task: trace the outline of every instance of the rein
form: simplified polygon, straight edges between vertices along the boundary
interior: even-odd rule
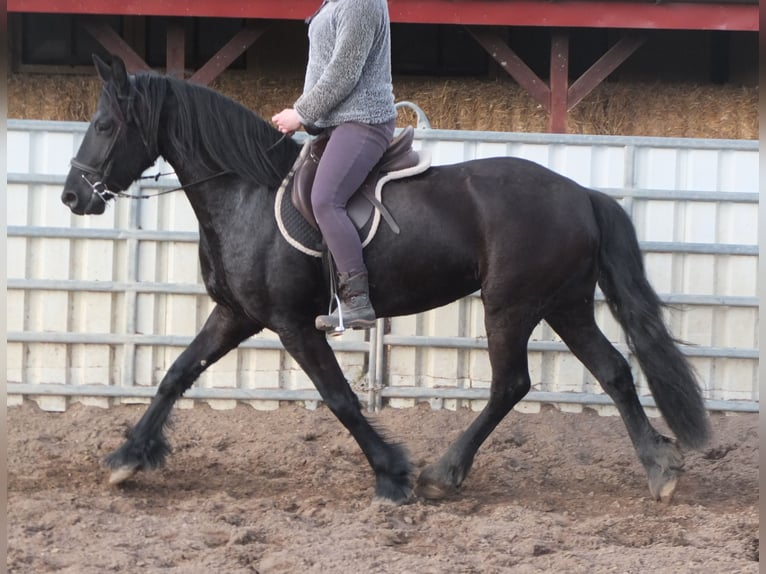
[[[190,187],[205,183],[227,174],[232,173],[226,170],[222,170],[211,175],[187,184],[178,186],[173,188],[146,195],[140,195],[130,194],[123,192],[117,192],[117,197],[136,199],[147,199],[171,193],[177,191],[184,190]],[[158,173],[153,176],[143,176],[138,179],[152,179],[156,182],[159,181],[159,178],[166,175],[172,175],[172,173]]]
[[[229,171],[223,170],[190,183],[182,185],[169,189],[146,195],[128,193],[123,191],[115,191],[109,190],[104,182],[100,180],[93,182],[89,180],[86,174],[88,174],[105,179],[97,170],[72,158],[69,165],[84,172],[81,177],[98,197],[105,203],[112,199],[122,198],[133,199],[149,199],[189,188],[212,180],[230,173]],[[153,179],[159,182],[159,178],[166,175],[172,175],[169,173],[158,173],[153,176],[143,176],[137,179]]]

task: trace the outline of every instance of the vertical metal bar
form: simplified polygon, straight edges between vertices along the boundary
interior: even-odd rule
[[[376,391],[375,384],[375,379],[377,371],[377,357],[376,352],[378,335],[377,320],[376,323],[376,327],[370,329],[369,334],[368,359],[367,386],[367,409],[370,413],[375,410]]]
[[[622,202],[622,207],[628,214],[635,227],[635,215],[633,194],[636,188],[637,182],[637,148],[635,144],[630,144],[625,147],[624,172],[623,188],[625,192]],[[641,371],[634,354],[630,353],[626,358],[630,365],[635,375],[635,385],[638,390],[640,380],[637,374]],[[628,341],[620,325],[620,332],[623,333],[622,340]]]
[[[135,381],[136,344],[132,342],[123,344],[123,356],[122,387],[134,386]],[[134,289],[126,292],[124,297],[125,330],[126,334],[137,334],[137,303],[138,293]],[[131,237],[127,239],[127,276],[126,280],[130,283],[137,283],[139,279],[139,252],[138,239]],[[140,229],[140,201],[131,201],[129,205],[129,227],[131,231]],[[141,195],[142,191],[140,186],[134,185],[134,193]]]
[[[377,325],[376,329],[377,333],[375,353],[376,357],[376,369],[374,381],[374,386],[376,394],[375,410],[380,411],[382,407],[382,394],[384,377],[386,366],[384,357],[385,319],[377,319]]]
[[[632,220],[634,216],[633,209],[633,192],[636,187],[636,171],[637,151],[635,145],[631,144],[625,147],[624,172],[623,188],[626,193],[622,204]]]

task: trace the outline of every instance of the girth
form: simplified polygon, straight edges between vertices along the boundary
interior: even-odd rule
[[[347,204],[347,213],[357,229],[362,229],[374,214],[376,208],[394,232],[399,234],[399,227],[388,210],[376,196],[376,186],[379,179],[387,174],[413,168],[418,165],[420,158],[417,151],[412,148],[414,137],[414,130],[412,126],[407,126],[396,136],[366,179]],[[311,204],[311,191],[319,162],[329,139],[320,135],[308,144],[308,152],[302,155],[304,159],[295,167],[291,195],[291,201],[300,214],[305,218],[312,227],[319,229]]]

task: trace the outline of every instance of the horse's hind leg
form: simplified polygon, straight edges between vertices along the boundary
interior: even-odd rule
[[[215,307],[201,331],[174,362],[160,383],[156,394],[147,410],[139,421],[131,430],[125,443],[105,458],[105,463],[113,470],[109,482],[115,484],[122,482],[140,470],[155,468],[162,465],[171,449],[163,432],[169,415],[176,400],[182,396],[206,368],[219,359],[245,339],[261,329],[252,322],[220,305]]]
[[[531,386],[528,370],[527,351],[527,341],[537,321],[537,317],[530,317],[528,312],[522,309],[504,309],[492,311],[485,303],[485,318],[487,331],[489,358],[492,370],[492,379],[488,403],[475,420],[448,449],[439,461],[425,468],[418,478],[416,490],[418,495],[428,499],[440,499],[452,493],[460,486],[470,470],[476,453],[481,445],[506,415],[527,393]]]
[[[682,454],[674,442],[656,431],[650,423],[638,399],[629,364],[607,339],[595,323],[592,298],[583,298],[565,308],[561,307],[546,317],[549,324],[562,338],[569,348],[594,376],[614,402],[622,417],[639,459],[647,472],[650,492],[656,500],[669,500],[674,492],[683,464]]]

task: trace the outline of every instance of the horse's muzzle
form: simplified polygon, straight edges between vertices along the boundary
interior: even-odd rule
[[[95,193],[91,192],[88,199],[83,199],[74,191],[65,188],[61,196],[61,200],[75,215],[85,215],[89,214],[100,215],[105,211],[106,202]]]

